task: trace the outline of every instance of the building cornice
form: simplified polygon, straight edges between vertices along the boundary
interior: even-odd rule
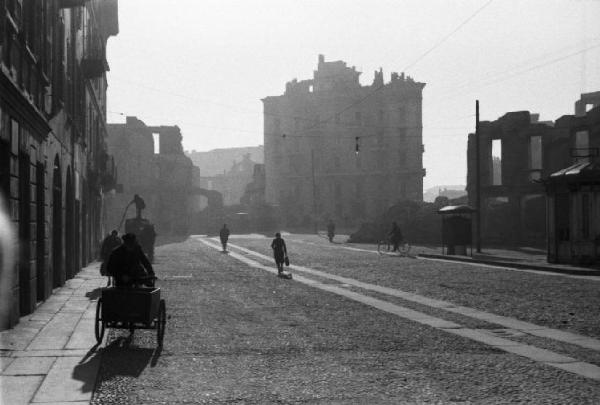
[[[10,78],[6,75],[4,71],[0,69],[0,100],[4,101],[6,106],[4,108],[8,110],[12,116],[17,118],[32,129],[32,134],[40,141],[45,141],[51,129],[47,120],[41,112],[27,99]]]

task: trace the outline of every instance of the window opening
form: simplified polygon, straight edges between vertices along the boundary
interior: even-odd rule
[[[493,139],[492,142],[491,154],[492,162],[492,185],[502,185],[502,143],[501,139]]]
[[[154,146],[154,154],[160,154],[160,134],[158,133],[153,133],[152,136],[153,136]]]
[[[532,136],[530,139],[530,157],[529,155],[530,163],[530,180],[538,180],[541,178],[542,164],[542,136]]]

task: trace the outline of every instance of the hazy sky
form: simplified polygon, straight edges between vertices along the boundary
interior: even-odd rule
[[[177,125],[182,129],[184,149],[207,150],[222,147],[259,145],[263,143],[262,97],[283,94],[287,80],[311,78],[320,53],[329,61],[342,59],[362,72],[361,83],[371,84],[374,69],[383,68],[386,82],[392,71],[405,72],[416,80],[427,83],[423,93],[425,187],[443,184],[466,184],[466,135],[474,130],[474,99],[480,99],[481,120],[493,120],[509,111],[527,110],[540,113],[543,120],[554,120],[563,114],[573,114],[573,105],[581,92],[600,91],[600,0],[430,0],[334,0],[330,1],[250,0],[119,0],[120,34],[109,41],[108,50],[109,71],[108,122],[123,122],[125,115],[134,115],[151,125]],[[478,13],[453,34],[447,37],[479,9]]]

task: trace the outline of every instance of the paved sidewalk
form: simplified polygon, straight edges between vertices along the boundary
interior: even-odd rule
[[[600,270],[592,267],[585,267],[562,264],[547,263],[545,251],[537,249],[507,250],[499,249],[484,249],[482,253],[477,253],[473,250],[473,256],[449,255],[441,255],[441,248],[434,248],[415,246],[412,251],[422,257],[485,264],[516,268],[528,269],[585,276],[600,276]]]
[[[100,288],[106,285],[106,278],[99,275],[99,263],[92,263],[61,287],[31,314],[21,318],[20,323],[12,329],[0,333],[0,403],[13,405],[22,404],[57,404],[61,403],[78,404],[88,404],[91,399],[100,362],[100,348],[96,346],[94,330],[96,303]]]

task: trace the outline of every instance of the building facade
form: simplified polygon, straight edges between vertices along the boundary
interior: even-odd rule
[[[575,104],[576,115],[564,115],[555,121],[538,121],[539,116],[526,111],[510,112],[492,122],[481,122],[479,134],[480,150],[479,172],[481,185],[480,198],[482,241],[484,245],[536,246],[544,248],[547,242],[548,228],[547,217],[552,214],[548,209],[544,180],[549,178],[552,174],[574,164],[593,159],[590,153],[600,147],[596,124],[598,107],[585,111],[591,99],[585,94]],[[468,142],[468,160],[467,187],[469,204],[475,208],[477,202],[477,181],[476,139],[475,134],[470,134]]]
[[[106,48],[108,38],[118,33],[117,0],[68,0],[0,0],[0,187],[19,238],[19,257],[14,272],[9,315],[0,320],[2,328],[13,326],[20,316],[31,313],[38,302],[44,301],[52,293],[52,289],[62,285],[79,271],[81,267],[96,257],[97,248],[103,234],[102,215],[104,194],[114,185],[113,163],[107,152],[105,140],[107,71]]]
[[[264,163],[264,149],[262,145],[257,146],[243,147],[221,148],[205,151],[186,151],[186,154],[199,169],[203,177],[212,177],[223,173],[230,169],[234,162],[238,162],[244,158],[248,154],[251,161],[258,163]]]
[[[563,167],[543,179],[547,194],[547,249],[549,262],[583,264],[595,264],[600,263],[600,105],[597,100],[597,107],[578,113],[574,116],[564,116],[557,120],[556,125],[563,141],[561,145],[569,148],[569,159],[563,159]],[[556,160],[561,156],[560,149],[555,148],[552,152]]]
[[[254,170],[256,163],[252,161],[250,153],[246,153],[240,161],[234,161],[229,169],[220,174],[212,176],[204,176],[201,171],[200,182],[200,186],[205,189],[218,191],[223,197],[223,202],[225,206],[239,205],[246,187],[253,179]]]
[[[181,234],[187,232],[193,214],[199,211],[200,207],[194,204],[199,198],[193,195],[194,179],[198,179],[197,169],[183,152],[181,130],[176,126],[149,126],[135,117],[126,117],[126,124],[108,124],[108,144],[109,152],[114,158],[117,169],[119,185],[119,192],[111,195],[107,200],[107,227],[123,231],[124,218],[134,216],[134,210],[125,211],[136,193],[145,200],[146,208],[143,215],[153,223],[158,234]]]
[[[264,132],[266,195],[267,203],[279,206],[284,225],[292,226],[325,221],[330,218],[341,224],[353,225],[364,220],[372,219],[398,200],[422,200],[424,168],[422,162],[422,90],[425,85],[403,74],[392,73],[391,80],[385,84],[382,71],[376,71],[372,85],[362,86],[359,81],[360,72],[341,61],[327,62],[320,54],[317,68],[311,80],[287,82],[284,95],[263,98],[264,110]]]

